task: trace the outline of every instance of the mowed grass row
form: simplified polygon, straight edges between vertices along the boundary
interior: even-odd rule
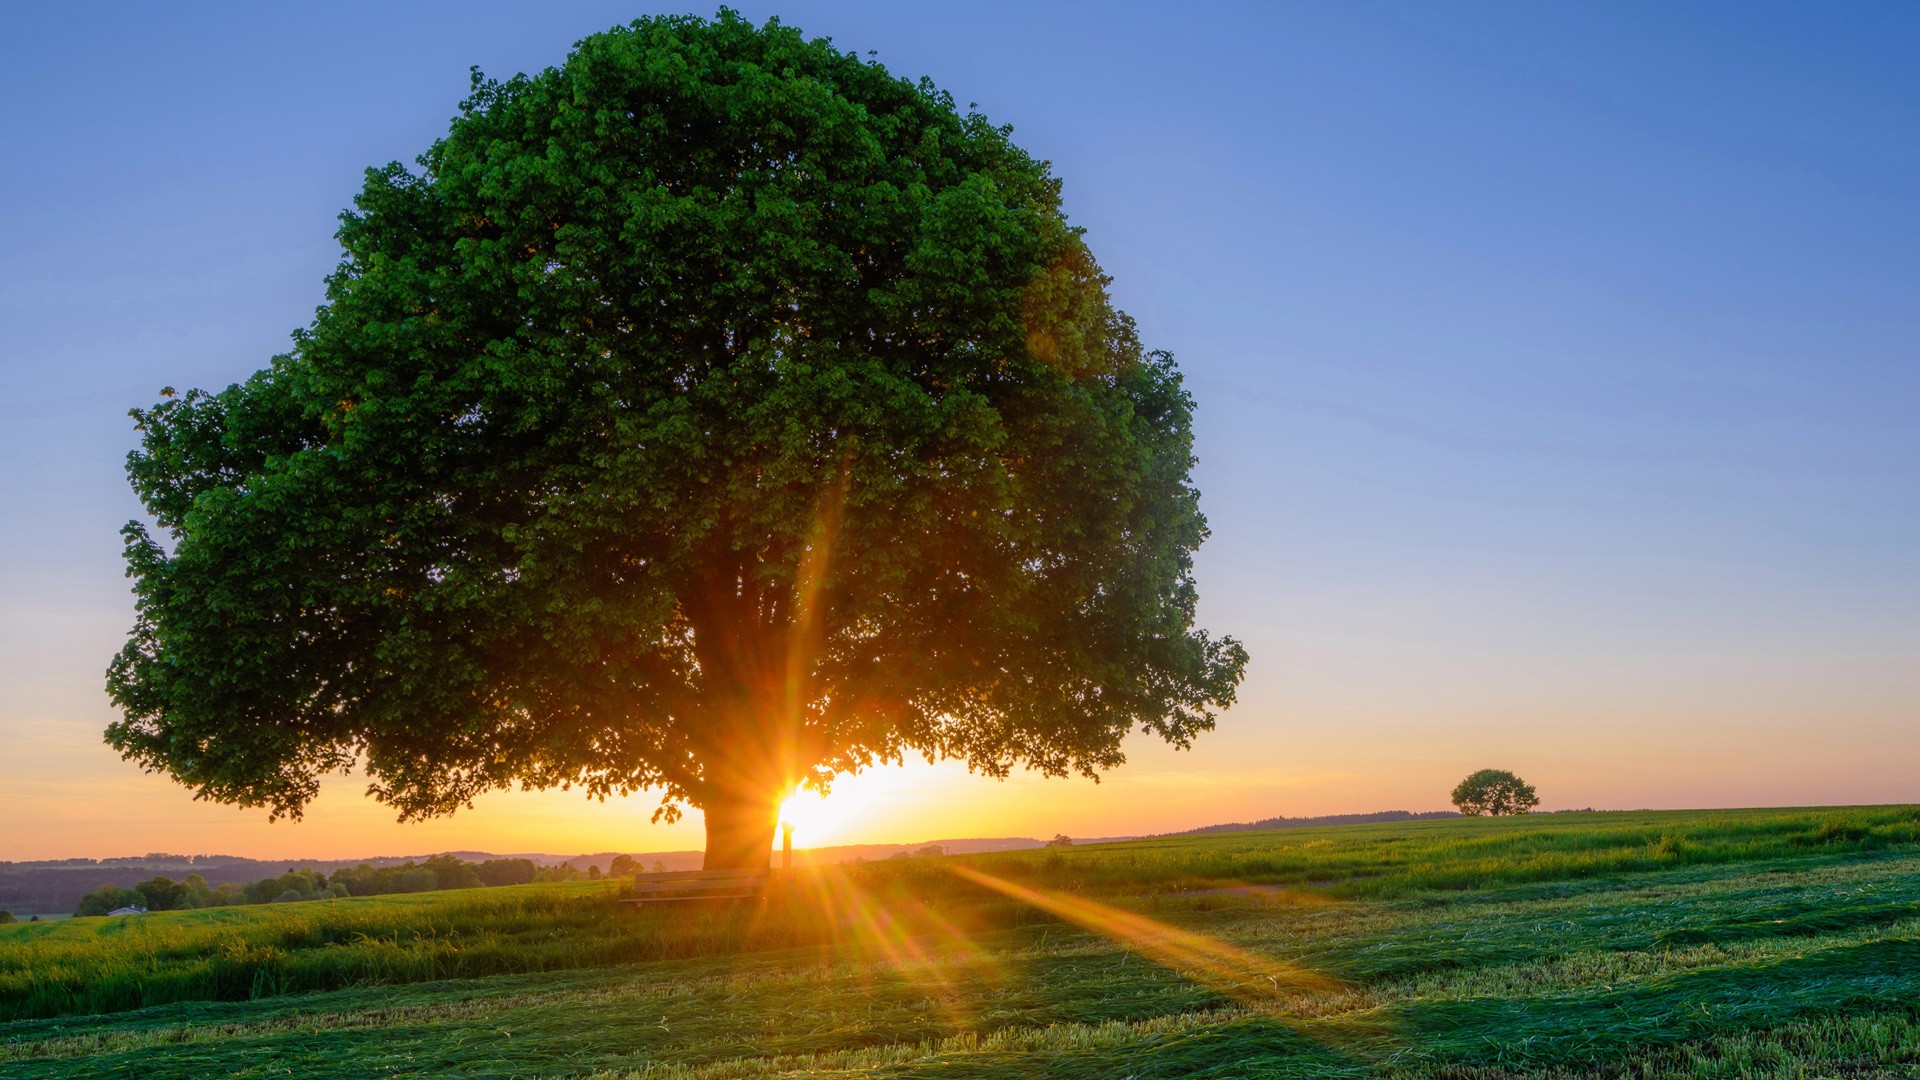
[[[1045,914],[956,878],[943,858],[810,870],[799,901],[760,909],[660,908],[638,913],[618,903],[618,884],[570,883],[154,914],[143,917],[0,926],[0,1020],[107,1013],[181,1001],[246,1001],[314,991],[737,954],[767,949],[844,947],[876,912],[897,923],[895,935],[922,936],[937,931],[972,933],[1048,920]],[[1236,885],[1280,885],[1327,898],[1373,900],[1543,885],[1562,892],[1626,875],[1682,868],[1859,857],[1920,846],[1920,807],[1566,814],[1241,833],[973,857],[966,864],[1005,880],[1057,892],[1121,901],[1146,914],[1191,911],[1232,903]]]
[[[1893,850],[1652,871],[1569,887],[1540,883],[1376,901],[1317,903],[1290,891],[1213,894],[1206,911],[1159,903],[1159,917],[1257,961],[1311,966],[1342,984],[1311,992],[1264,993],[1258,969],[1237,987],[1179,962],[1153,961],[1127,939],[1051,923],[969,934],[858,935],[835,949],[790,949],[226,1003],[180,1003],[126,1014],[0,1024],[0,1076],[588,1076],[694,1080],[775,1076],[1042,1077],[1332,1076],[1502,1077],[1908,1075],[1920,1060],[1920,852]]]
[[[112,1013],[180,1001],[251,1001],[343,988],[564,970],[810,946],[831,950],[875,910],[885,910],[908,937],[963,922],[972,927],[1019,925],[1042,917],[1026,908],[983,893],[950,897],[947,918],[930,923],[925,902],[880,875],[884,892],[862,890],[856,905],[842,874],[826,873],[831,894],[810,894],[790,904],[664,906],[638,910],[618,902],[624,887],[612,882],[548,884],[159,913],[133,918],[78,919],[58,925],[0,926],[0,1020]]]

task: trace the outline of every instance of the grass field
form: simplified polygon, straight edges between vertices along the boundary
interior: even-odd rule
[[[610,883],[548,885],[0,926],[0,1077],[575,1076],[718,1080],[736,1077],[1449,1077],[1843,1077],[1920,1075],[1920,807],[1821,810],[1604,813],[1346,826],[854,866],[799,874],[785,900],[758,906],[627,910]]]

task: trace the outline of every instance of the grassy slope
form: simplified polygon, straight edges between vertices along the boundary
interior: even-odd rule
[[[1920,1063],[1920,809],[1563,815],[1511,821],[1439,821],[1238,834],[958,860],[1007,881],[1193,931],[1197,952],[1139,939],[1142,923],[1114,917],[1126,934],[1090,932],[954,878],[939,860],[878,864],[820,878],[825,890],[780,909],[629,912],[601,886],[544,886],[0,928],[0,1017],[0,1075],[273,1076],[461,1075],[758,1076],[1270,1076],[1911,1075]],[[1290,964],[1338,984],[1288,988]]]

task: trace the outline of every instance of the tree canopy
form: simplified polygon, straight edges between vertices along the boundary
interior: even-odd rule
[[[496,787],[579,787],[597,798],[654,788],[669,819],[687,804],[706,812],[709,866],[765,865],[778,800],[794,787],[911,754],[962,759],[982,773],[1096,774],[1123,762],[1122,737],[1137,728],[1184,748],[1232,700],[1247,657],[1238,643],[1196,630],[1191,555],[1207,534],[1191,482],[1191,402],[1170,355],[1144,349],[1078,231],[1062,215],[1059,181],[997,126],[940,92],[774,22],[758,27],[724,10],[715,19],[649,18],[582,40],[559,68],[474,85],[448,130],[416,163],[372,169],[337,234],[345,252],[314,321],[265,369],[224,391],[173,393],[134,414],[143,438],[128,473],[160,533],[134,522],[124,530],[138,618],[107,679],[122,717],[107,730],[113,747],[213,799],[298,816],[326,774],[358,767],[404,820],[448,813]]]
[[[1451,797],[1456,807],[1466,816],[1497,816],[1525,814],[1540,803],[1534,788],[1508,770],[1481,769],[1469,775],[1456,786]]]

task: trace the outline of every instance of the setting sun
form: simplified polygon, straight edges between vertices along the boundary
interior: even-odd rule
[[[793,830],[794,843],[804,846],[818,846],[824,838],[836,835],[843,824],[846,813],[845,806],[851,801],[843,797],[831,803],[818,792],[802,789],[794,792],[782,802],[779,817],[780,824]]]
[[[781,803],[779,822],[794,827],[793,845],[806,848],[890,840],[918,842],[933,839],[946,822],[927,812],[924,802],[928,790],[957,791],[969,778],[963,764],[948,761],[930,767],[914,761],[905,767],[883,766],[835,779],[827,796],[806,788],[795,791]]]

